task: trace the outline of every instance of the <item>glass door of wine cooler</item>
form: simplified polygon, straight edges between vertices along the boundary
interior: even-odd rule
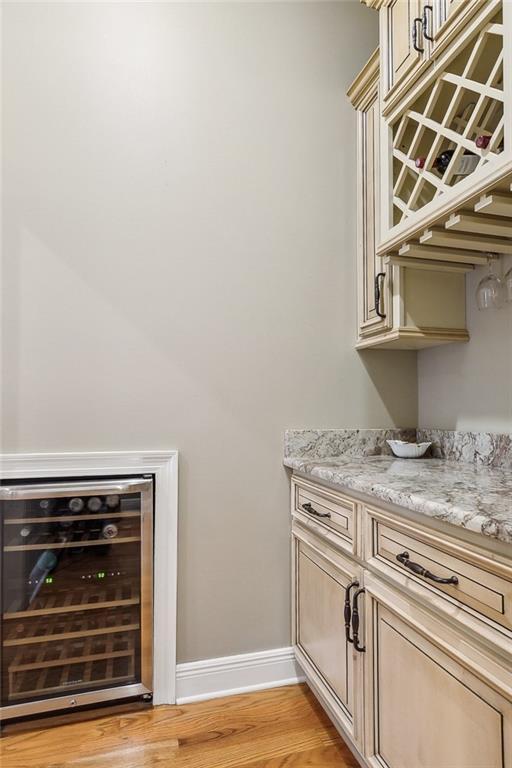
[[[151,693],[152,689],[152,650],[153,492],[152,479],[134,479],[94,482],[11,485],[0,488],[0,534],[1,556],[0,609],[0,713],[2,719]]]

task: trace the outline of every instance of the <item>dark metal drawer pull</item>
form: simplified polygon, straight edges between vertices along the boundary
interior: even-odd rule
[[[346,587],[345,592],[344,615],[345,627],[346,641],[353,644],[353,640],[350,636],[350,629],[352,610],[351,612],[350,593],[353,587],[359,587],[359,583],[357,580],[352,582]]]
[[[361,588],[356,591],[353,598],[352,611],[352,617],[351,621],[352,625],[353,643],[354,647],[358,652],[362,653],[366,651],[366,647],[359,644],[359,629],[360,621],[359,616],[358,601],[358,597],[365,592],[365,588]]]
[[[396,559],[407,568],[416,574],[440,584],[458,584],[458,578],[455,576],[444,578],[437,576],[429,571],[419,564],[414,562],[409,559],[409,553],[405,551],[396,556]]]
[[[314,509],[310,502],[308,502],[301,505],[302,509],[308,513],[318,517],[321,518],[330,518],[332,514],[328,513],[323,513],[318,511]]]

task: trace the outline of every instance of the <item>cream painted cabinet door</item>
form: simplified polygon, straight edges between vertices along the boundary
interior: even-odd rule
[[[426,0],[424,8],[425,20],[424,31],[432,38],[430,55],[437,54],[441,44],[448,44],[451,39],[456,40],[457,36],[464,28],[470,17],[486,4],[487,0]]]
[[[414,605],[409,605],[408,617],[393,609],[393,601],[382,600],[369,589],[364,596],[367,614],[367,668],[371,681],[366,709],[368,720],[367,757],[371,765],[388,768],[510,768],[512,764],[512,740],[511,736],[512,704],[467,667],[445,652],[429,631],[418,626]]]
[[[358,335],[360,339],[387,331],[392,327],[390,280],[382,259],[376,253],[380,232],[380,104],[379,91],[379,59],[377,51],[363,70],[361,80],[351,93],[352,103],[356,106],[358,118],[358,256]]]
[[[295,646],[298,651],[299,662],[306,660],[306,672],[313,671],[313,682],[317,682],[345,728],[357,742],[358,735],[354,723],[357,706],[354,694],[358,677],[354,667],[357,654],[346,638],[344,618],[344,607],[347,588],[356,581],[357,565],[351,566],[345,558],[342,567],[334,564],[335,554],[328,548],[324,552],[295,537],[295,619],[294,624]]]
[[[390,309],[388,277],[382,259],[375,254],[379,235],[379,132],[380,110],[377,83],[364,106],[359,113],[359,140],[361,144],[359,154],[361,166],[360,171],[360,180],[361,188],[359,197],[361,208],[359,222],[359,293],[359,332],[361,336],[383,331],[390,327]]]
[[[381,11],[384,15],[384,23],[385,45],[383,49],[386,55],[384,62],[384,84],[385,96],[396,86],[407,78],[426,53],[426,41],[423,34],[423,4],[421,0],[392,0]]]

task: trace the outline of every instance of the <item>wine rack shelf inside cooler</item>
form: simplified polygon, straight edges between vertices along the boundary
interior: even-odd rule
[[[42,591],[31,601],[30,606],[27,610],[16,610],[16,604],[11,605],[3,615],[4,620],[11,620],[40,615],[47,615],[77,611],[105,609],[116,607],[132,605],[139,605],[140,597],[132,579],[128,579],[99,587],[97,583],[93,589],[88,581],[82,586],[76,586],[72,588],[53,589],[48,595]]]
[[[22,619],[18,621],[7,621],[4,625],[4,634],[3,647],[44,643],[60,640],[72,640],[77,638],[111,634],[118,632],[128,632],[140,629],[139,607],[137,605],[124,608],[107,609],[94,612],[90,611],[71,613],[44,615]]]
[[[12,700],[23,698],[57,693],[71,687],[75,689],[85,688],[102,684],[108,686],[127,682],[133,679],[135,674],[135,644],[133,635],[111,635],[100,637],[87,637],[74,642],[29,649],[23,647],[19,649],[8,667],[9,689],[8,698]]]
[[[46,539],[38,543],[23,545],[8,545],[4,547],[4,552],[14,552],[31,551],[51,549],[57,549],[74,548],[88,546],[100,546],[131,543],[141,541],[140,536],[125,537],[113,539],[87,539],[85,533],[83,537],[77,538],[72,541],[62,542],[50,542]]]
[[[31,527],[18,523],[17,527],[13,523],[7,524],[3,552],[18,552],[44,550],[49,549],[54,550],[111,545],[127,544],[141,541],[140,530],[140,515],[136,514],[129,519],[122,519],[115,522],[109,518],[109,524],[115,528],[115,535],[111,537],[102,535],[102,528],[105,523],[104,520],[88,516],[80,517],[78,524],[69,518],[65,518],[57,523],[49,523],[45,520]]]
[[[83,521],[89,521],[96,520],[105,516],[105,512],[101,513],[89,514],[62,515],[44,516],[41,515],[29,517],[13,518],[6,518],[3,525],[24,525],[29,524],[74,522]],[[121,512],[115,513],[109,512],[108,519],[136,518],[140,517],[140,512]]]

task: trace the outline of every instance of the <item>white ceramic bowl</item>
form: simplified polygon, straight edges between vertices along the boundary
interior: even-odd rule
[[[414,443],[398,440],[387,440],[387,442],[395,456],[402,458],[419,458],[424,455],[432,443],[430,442]]]

